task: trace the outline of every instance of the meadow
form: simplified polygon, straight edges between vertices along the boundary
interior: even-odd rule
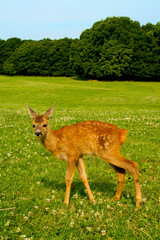
[[[82,81],[75,78],[49,77],[16,77],[0,76],[0,198],[0,239],[37,239],[42,240],[85,239],[105,239],[109,240],[130,239],[160,239],[159,223],[160,219],[160,150],[159,146],[160,126],[160,82],[112,82]],[[85,156],[84,161],[90,186],[95,198],[94,204],[90,203],[83,184],[79,178],[77,170],[74,175],[69,207],[64,207],[66,163],[59,161],[39,143],[33,133],[32,120],[27,112],[26,104],[39,113],[43,113],[50,108],[55,101],[56,105],[50,123],[51,129],[57,129],[64,125],[71,124],[85,120],[99,120],[112,123],[121,128],[125,128],[129,131],[126,142],[122,148],[123,155],[139,164],[140,179],[143,201],[141,208],[135,209],[135,189],[132,176],[127,172],[126,179],[121,198],[117,203],[113,201],[117,185],[117,179],[115,173],[108,164],[97,158]]]

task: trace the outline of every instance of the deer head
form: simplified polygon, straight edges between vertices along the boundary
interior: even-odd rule
[[[41,137],[46,136],[47,133],[50,128],[49,125],[49,118],[51,117],[55,103],[50,109],[43,114],[41,115],[39,115],[27,105],[28,110],[30,115],[33,120],[33,126],[34,132],[37,137]]]

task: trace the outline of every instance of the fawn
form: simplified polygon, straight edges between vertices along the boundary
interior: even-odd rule
[[[136,191],[136,207],[140,207],[142,200],[139,177],[138,167],[137,163],[127,159],[121,156],[120,149],[121,145],[125,142],[126,138],[127,130],[118,128],[118,127],[112,124],[104,122],[91,120],[92,121],[85,121],[81,122],[71,125],[65,126],[55,131],[50,128],[49,123],[49,119],[53,111],[55,103],[49,110],[42,115],[39,115],[28,106],[27,105],[31,118],[33,118],[33,126],[35,134],[40,140],[46,149],[51,152],[60,160],[65,160],[67,164],[67,169],[65,181],[66,181],[66,192],[64,204],[69,205],[69,200],[72,180],[75,172],[75,167],[77,167],[79,174],[80,178],[84,184],[87,190],[89,196],[90,202],[94,202],[94,198],[87,180],[87,177],[84,164],[82,159],[83,155],[95,155],[107,162],[108,162],[115,171],[117,175],[118,183],[118,187],[115,196],[114,200],[119,200],[121,195],[122,190],[125,180],[125,174],[126,170],[130,172],[133,177]]]

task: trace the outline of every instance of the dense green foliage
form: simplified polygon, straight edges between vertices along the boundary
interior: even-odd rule
[[[0,39],[0,73],[10,75],[26,75],[49,76],[70,76],[77,75],[81,77],[86,78],[105,80],[126,79],[145,80],[154,80],[158,81],[160,78],[160,22],[155,25],[149,23],[141,27],[138,21],[133,21],[127,17],[109,17],[104,20],[99,21],[93,24],[92,28],[83,31],[79,39],[74,39],[76,40],[66,38],[57,40],[46,39],[38,41],[22,41],[17,38],[12,38],[5,41]]]
[[[113,17],[95,23],[92,28],[87,30],[82,33],[79,40],[74,47],[73,53],[74,65],[77,73],[82,76],[87,78],[108,79],[147,79],[160,77],[160,27],[158,24],[155,26],[151,24],[141,27],[139,23],[135,21],[133,21],[126,17]]]
[[[4,74],[12,75],[16,75],[49,76],[58,76],[56,75],[65,76],[69,76],[74,74],[71,64],[69,60],[70,44],[75,41],[73,40],[65,38],[63,39],[53,41],[49,39],[45,39],[40,41],[24,41],[24,43],[12,53],[8,59],[4,62],[3,67]]]
[[[159,146],[160,126],[160,82],[116,82],[78,81],[64,77],[36,77],[0,76],[0,141],[1,145],[0,158],[0,240],[19,240],[51,240],[84,240],[88,239],[97,240],[160,240],[159,226],[160,218],[159,208],[160,204],[160,193],[159,189],[160,183],[160,150]],[[121,198],[117,203],[113,201],[117,185],[116,174],[109,165],[96,157],[84,156],[84,161],[90,186],[96,199],[94,205],[89,202],[88,196],[76,170],[71,191],[70,203],[67,209],[64,205],[66,162],[59,161],[39,143],[33,133],[32,120],[29,115],[26,107],[26,103],[39,114],[45,112],[56,101],[56,105],[50,123],[52,129],[57,129],[65,125],[72,124],[80,121],[93,119],[109,122],[115,124],[119,127],[128,129],[127,141],[122,148],[123,156],[138,162],[143,201],[140,209],[135,209],[135,191],[133,179],[130,174],[126,172],[126,179]]]

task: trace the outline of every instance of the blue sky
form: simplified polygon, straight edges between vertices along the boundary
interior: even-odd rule
[[[118,16],[127,16],[134,20],[139,21],[141,25],[145,24],[149,22],[155,24],[160,21],[160,0],[89,0],[27,0],[0,0],[0,38],[5,40],[12,37],[18,37],[22,39],[26,39],[39,40],[44,38],[59,39],[64,37],[73,38],[79,38],[82,31],[88,28],[91,28],[94,22],[98,21],[107,17]]]

